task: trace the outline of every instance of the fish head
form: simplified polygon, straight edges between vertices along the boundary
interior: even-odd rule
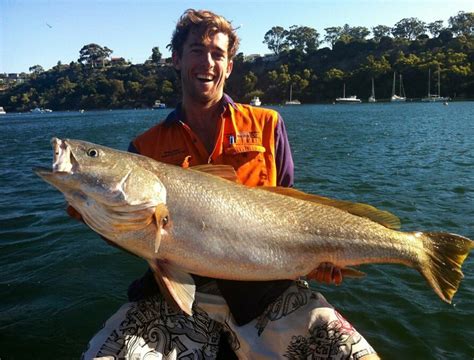
[[[139,256],[144,257],[148,254],[156,253],[159,247],[163,224],[156,219],[167,218],[166,201],[166,190],[163,184],[153,170],[154,166],[154,160],[135,154],[116,150],[84,141],[53,138],[51,142],[54,150],[53,163],[51,168],[36,168],[35,173],[62,192],[67,202],[79,212],[84,222],[96,232],[123,248]],[[158,234],[149,237],[145,234]]]
[[[166,189],[158,177],[147,169],[141,166],[141,156],[113,149],[85,141],[53,138],[51,142],[54,151],[52,169],[36,168],[35,172],[46,181],[61,191],[72,205],[92,199],[109,207],[117,207],[121,208],[129,206],[153,206],[166,203]]]

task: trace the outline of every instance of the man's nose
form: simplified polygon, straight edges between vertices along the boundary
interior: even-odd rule
[[[214,64],[214,60],[211,52],[204,52],[203,57],[203,63],[209,67],[212,67]]]

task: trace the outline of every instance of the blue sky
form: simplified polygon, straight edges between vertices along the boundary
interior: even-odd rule
[[[47,70],[58,62],[67,63],[77,60],[82,46],[89,43],[96,43],[114,50],[112,56],[123,57],[133,63],[143,63],[151,54],[151,49],[157,45],[165,57],[170,55],[166,48],[177,20],[186,8],[208,9],[224,16],[241,29],[237,30],[242,43],[240,49],[244,54],[269,53],[266,45],[262,43],[265,33],[273,26],[279,25],[288,28],[292,25],[301,25],[313,27],[323,36],[325,27],[343,25],[372,27],[378,25],[392,26],[402,18],[415,17],[428,23],[437,20],[444,20],[446,25],[449,17],[456,15],[460,11],[473,12],[474,0],[432,0],[428,1],[392,0],[340,0],[336,1],[316,0],[247,0],[208,1],[118,0],[0,0],[0,73],[27,72],[30,66],[38,64]]]

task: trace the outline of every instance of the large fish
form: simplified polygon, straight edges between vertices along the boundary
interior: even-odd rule
[[[122,248],[147,260],[164,294],[189,315],[196,291],[190,273],[208,277],[236,280],[255,280],[294,279],[311,273],[320,263],[330,262],[341,268],[367,263],[398,263],[417,269],[442,300],[450,303],[462,279],[461,265],[473,247],[473,241],[459,235],[430,232],[402,232],[397,230],[399,223],[396,217],[367,205],[353,204],[306,194],[295,190],[280,188],[249,188],[207,172],[223,175],[227,167],[204,166],[187,169],[158,162],[146,157],[116,150],[84,141],[53,138],[54,158],[52,169],[36,169],[36,173],[63,193],[66,199],[81,215],[86,224],[98,233]]]

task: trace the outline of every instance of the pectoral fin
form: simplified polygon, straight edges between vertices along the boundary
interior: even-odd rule
[[[166,301],[177,309],[180,309],[188,315],[192,316],[192,307],[195,297],[195,284],[193,279],[190,274],[184,272],[169,264],[160,264],[157,262],[149,262],[156,281],[160,288],[161,292],[165,297]]]
[[[161,237],[163,230],[164,230],[170,226],[169,219],[169,212],[165,204],[160,204],[155,208],[154,220],[156,224],[156,235],[154,241],[154,246],[155,254],[157,253],[161,242]]]

